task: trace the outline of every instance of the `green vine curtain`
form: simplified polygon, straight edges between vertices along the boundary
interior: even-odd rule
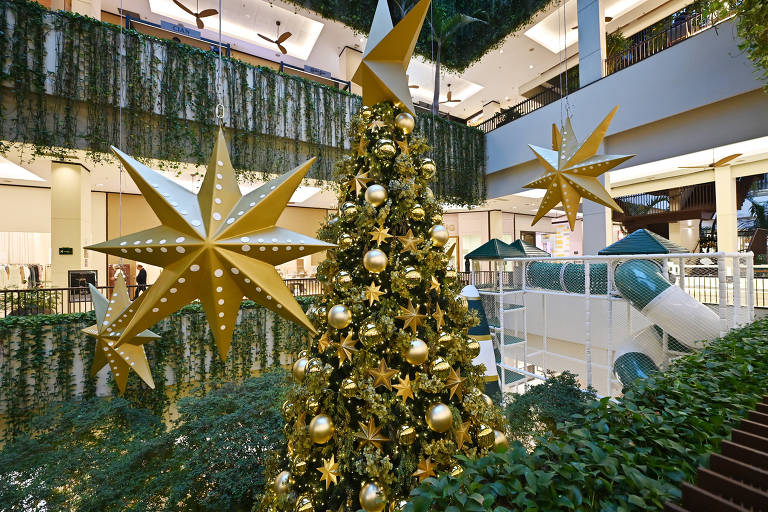
[[[64,157],[74,149],[84,149],[95,162],[107,157],[112,144],[139,158],[206,164],[210,155],[215,127],[217,57],[214,53],[124,30],[121,60],[120,27],[75,14],[49,11],[38,4],[19,0],[0,0],[0,142],[0,153],[7,151],[12,143],[30,143],[33,155]],[[231,59],[222,59],[224,122],[230,134],[232,162],[244,180],[263,178],[266,173],[283,172],[313,156],[319,157],[309,176],[330,181],[335,163],[349,146],[348,127],[352,115],[360,109],[361,97],[322,84]],[[434,187],[438,197],[453,203],[473,205],[485,200],[485,140],[481,131],[426,114],[420,115],[419,124],[435,149],[433,157],[441,169]]]

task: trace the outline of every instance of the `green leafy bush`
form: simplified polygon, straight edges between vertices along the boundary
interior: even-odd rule
[[[718,450],[720,442],[765,392],[768,381],[768,320],[762,320],[710,343],[701,351],[684,357],[672,364],[669,370],[628,386],[622,399],[615,403],[605,399],[588,401],[583,413],[572,416],[547,438],[537,437],[538,445],[529,453],[518,441],[507,451],[476,460],[467,460],[464,472],[457,478],[444,475],[427,481],[413,492],[405,511],[444,510],[450,512],[468,511],[557,510],[661,510],[664,501],[680,497],[680,482],[694,480],[697,467],[708,462],[708,453]]]

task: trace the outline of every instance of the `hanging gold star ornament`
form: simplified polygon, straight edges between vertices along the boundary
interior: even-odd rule
[[[243,296],[316,333],[315,329],[273,266],[335,246],[274,225],[314,160],[305,163],[243,196],[240,192],[226,146],[223,130],[219,129],[208,170],[197,195],[162,174],[152,170],[115,148],[114,151],[161,222],[160,226],[88,247],[92,250],[116,256],[133,258],[164,269],[157,280],[143,295],[132,316],[123,315],[124,326],[120,341],[130,340],[142,331],[195,299],[200,299],[221,357],[226,358]]]
[[[387,0],[379,0],[377,6],[362,61],[351,81],[363,87],[363,104],[369,106],[388,100],[399,105],[415,116],[411,95],[406,73],[431,0],[420,0],[394,28],[392,21]]]
[[[120,393],[125,391],[129,370],[133,369],[150,388],[155,388],[143,345],[161,337],[147,330],[121,340],[122,333],[128,318],[132,317],[144,295],[140,296],[136,303],[131,303],[123,274],[118,273],[112,295],[109,300],[99,292],[93,285],[89,285],[97,321],[95,325],[82,330],[83,333],[96,338],[96,348],[90,376],[95,376],[105,365],[109,364]]]
[[[454,434],[456,443],[459,450],[463,447],[464,444],[470,441],[469,429],[471,424],[468,422],[463,422],[459,428],[455,430]]]
[[[392,386],[398,390],[396,396],[402,397],[404,405],[406,403],[408,398],[414,399],[414,395],[409,375],[404,378],[400,378],[399,383]]]
[[[327,331],[318,339],[318,350],[321,354],[322,353],[331,345],[331,342]]]
[[[345,360],[349,360],[351,362],[352,357],[357,350],[355,346],[358,340],[353,338],[353,333],[348,333],[344,340],[340,342],[337,346],[337,356],[339,359],[339,367],[340,369]]]
[[[400,148],[402,154],[409,155],[410,153],[410,148],[408,143],[408,139],[402,141],[398,140],[396,142]]]
[[[365,292],[365,297],[369,302],[369,306],[371,306],[376,302],[380,301],[379,297],[387,293],[381,290],[381,286],[376,284],[372,281],[370,285],[366,287]]]
[[[363,448],[367,445],[373,446],[374,448],[381,449],[384,442],[390,441],[391,440],[381,434],[381,427],[377,427],[373,418],[369,418],[368,426],[361,422],[359,424],[361,428],[361,432],[356,436],[360,443],[360,447]]]
[[[463,386],[464,379],[460,375],[460,370],[458,371],[454,370],[451,366],[448,380],[447,378],[445,387],[449,388],[450,392],[449,398],[453,399],[454,393],[461,401],[463,394]]]
[[[430,290],[435,290],[438,295],[440,294],[441,288],[441,284],[438,279],[434,276],[432,276],[431,279]]]
[[[436,322],[436,326],[438,331],[443,328],[444,324],[445,324],[444,319],[444,313],[441,309],[439,305],[440,304],[436,304],[436,308],[434,313],[432,315]]]
[[[389,234],[389,228],[385,228],[380,225],[369,233],[372,237],[372,241],[376,241],[378,246],[380,246],[381,242],[385,241],[393,236]]]
[[[420,484],[424,480],[430,477],[436,476],[434,469],[434,465],[431,460],[431,456],[421,460],[417,466],[417,470],[411,475],[418,477]]]
[[[320,472],[322,476],[321,476],[320,480],[326,482],[326,491],[330,488],[331,484],[336,485],[339,477],[339,463],[335,463],[335,455],[332,456],[330,460],[322,459],[322,466],[315,469]]]
[[[354,191],[356,196],[359,196],[360,194],[368,185],[374,179],[369,177],[367,172],[360,172],[349,180],[345,184],[349,187],[350,191]]]
[[[381,385],[385,386],[388,390],[392,391],[392,386],[391,381],[392,377],[398,373],[397,371],[388,367],[386,361],[382,358],[379,363],[379,367],[375,369],[369,369],[368,372],[374,379],[373,387],[377,387]]]
[[[561,202],[572,230],[574,229],[579,205],[582,197],[620,212],[623,211],[598,180],[599,176],[636,155],[597,155],[611,121],[617,110],[617,105],[580,146],[574,133],[570,117],[567,119],[561,136],[556,127],[553,127],[553,149],[549,149],[530,145],[529,146],[546,171],[544,176],[527,184],[524,188],[537,188],[546,190],[532,224],[534,224]]]
[[[416,334],[418,327],[421,326],[423,321],[427,315],[421,314],[419,312],[420,307],[414,307],[411,300],[409,298],[409,303],[407,308],[400,305],[401,312],[402,313],[395,318],[404,321],[403,329],[411,329],[413,334]]]
[[[378,119],[370,123],[369,128],[370,130],[375,131],[382,130],[380,129],[386,128],[387,124],[382,121]]]
[[[418,250],[417,244],[423,241],[421,237],[415,237],[411,229],[409,229],[405,236],[397,236],[398,240],[401,242],[402,246],[401,253],[410,251],[414,252]]]

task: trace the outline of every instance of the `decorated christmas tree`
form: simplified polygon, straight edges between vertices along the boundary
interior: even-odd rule
[[[397,95],[395,84],[408,84],[395,73],[375,81],[376,87],[367,87],[363,76],[365,106],[351,123],[352,151],[338,165],[340,211],[319,232],[320,239],[337,244],[317,270],[325,291],[307,313],[320,333],[292,366],[297,385],[283,406],[288,449],[281,455],[262,505],[264,510],[318,511],[333,510],[399,510],[413,486],[443,470],[457,474],[463,471],[455,455],[478,456],[505,442],[502,416],[482,390],[484,367],[472,365],[481,347],[466,331],[476,321],[459,292],[461,287],[452,258],[447,229],[442,225],[442,211],[428,185],[439,170],[426,155],[429,150],[425,140],[412,133],[415,127],[410,97]],[[394,30],[381,1],[360,70],[375,74],[377,51],[392,33],[402,37],[401,25],[411,23],[410,36],[415,40],[429,0],[422,0]],[[389,31],[376,30],[376,22],[386,16]]]

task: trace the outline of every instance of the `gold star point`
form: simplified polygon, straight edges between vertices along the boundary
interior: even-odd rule
[[[341,338],[337,347],[337,356],[339,360],[339,368],[341,368],[342,364],[347,360],[351,361],[353,355],[358,350],[355,346],[358,340],[353,338],[353,335],[350,331],[342,341]]]
[[[434,276],[432,276],[431,279],[430,290],[435,290],[437,295],[439,295],[441,291],[441,285],[438,279]]]
[[[465,444],[471,441],[469,433],[470,426],[470,422],[463,422],[459,428],[455,430],[454,434],[456,445],[457,443],[457,449],[461,450]]]
[[[425,479],[436,476],[434,469],[434,465],[432,462],[431,457],[428,457],[421,460],[417,466],[417,470],[411,475],[418,477],[420,483],[424,481]]]
[[[366,287],[365,292],[365,297],[369,302],[369,306],[371,306],[376,302],[380,301],[380,296],[387,294],[385,291],[381,291],[381,286],[372,281],[370,285]]]
[[[463,383],[465,379],[460,376],[460,370],[454,370],[451,366],[450,370],[449,377],[447,378],[445,387],[449,388],[450,392],[449,398],[452,399],[454,395],[457,395],[459,399],[462,399],[463,393]]]
[[[392,385],[391,381],[392,377],[398,373],[397,371],[388,367],[386,361],[382,358],[380,361],[378,368],[368,370],[368,372],[374,379],[373,387],[377,387],[381,385],[385,386],[388,390],[392,391]]]
[[[397,140],[396,142],[400,148],[402,154],[409,155],[410,153],[410,148],[407,140],[402,140],[404,141]]]
[[[330,338],[328,333],[326,330],[318,340],[318,349],[320,353],[323,353],[331,344]]]
[[[445,314],[437,303],[435,311],[431,316],[436,320],[436,325],[438,332],[445,325],[444,318]]]
[[[401,253],[410,251],[414,252],[418,250],[417,244],[423,241],[421,237],[415,237],[411,229],[409,229],[405,236],[398,236],[397,239],[402,243]]]
[[[377,119],[370,123],[370,124],[368,128],[373,131],[377,131],[386,127],[387,125],[386,123],[378,119]]]
[[[345,182],[345,185],[349,188],[350,192],[355,192],[356,196],[359,196],[361,193],[368,185],[374,179],[369,177],[367,170],[366,172],[359,173],[352,177],[349,181]]]
[[[378,246],[384,241],[393,236],[389,234],[389,228],[385,228],[381,225],[369,232],[372,238],[372,241],[376,241]]]
[[[315,469],[320,472],[322,476],[321,476],[320,480],[326,482],[326,490],[328,490],[332,484],[336,486],[339,476],[339,463],[335,463],[335,455],[332,455],[330,460],[326,459],[322,459],[322,466]]]
[[[400,306],[401,312],[402,313],[395,318],[404,321],[403,329],[411,329],[413,334],[416,334],[418,327],[421,326],[423,321],[427,315],[419,313],[419,307],[414,307],[411,300],[409,299],[408,307]]]
[[[414,399],[414,395],[411,381],[409,375],[404,378],[400,378],[399,383],[392,386],[398,390],[396,396],[402,397],[404,405],[406,404],[408,398]]]
[[[360,447],[363,448],[367,445],[369,445],[380,450],[384,442],[390,441],[391,440],[380,433],[383,428],[376,426],[374,418],[370,418],[367,426],[366,424],[359,422],[361,428],[361,432],[356,436],[360,443]]]
[[[356,149],[357,149],[357,153],[358,157],[361,157],[366,155],[368,151],[367,145],[368,141],[365,136],[361,136]]]

